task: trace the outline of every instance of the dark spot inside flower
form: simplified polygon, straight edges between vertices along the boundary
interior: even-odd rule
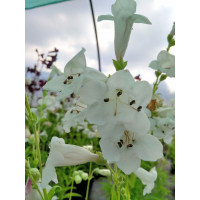
[[[162,133],[166,133],[163,131],[162,129]]]
[[[72,109],[70,113],[71,113],[72,115],[73,111]]]
[[[123,140],[121,138],[120,140],[121,144],[123,144]]]
[[[109,98],[105,98],[104,101],[104,102],[108,102],[109,100]]]
[[[176,128],[174,127],[171,129],[174,130]]]
[[[132,142],[135,142],[135,139],[132,139]]]
[[[117,92],[117,96],[118,96],[122,95],[122,91],[121,90]]]
[[[127,148],[132,147],[134,146],[132,144],[128,144],[127,147]]]
[[[67,80],[66,81],[65,79],[64,84],[67,84]]]
[[[67,80],[68,78],[68,80],[73,79],[73,76],[68,76]]]
[[[138,112],[140,112],[142,108],[142,106],[139,106],[137,109]]]
[[[135,103],[135,100],[132,100],[129,104],[131,105]]]
[[[82,74],[78,73],[78,77],[79,76]]]
[[[75,94],[73,92],[70,96],[71,98],[75,98]]]
[[[122,143],[120,142],[118,142],[118,146],[121,148],[122,147]]]

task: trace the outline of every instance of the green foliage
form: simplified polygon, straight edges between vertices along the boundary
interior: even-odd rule
[[[113,63],[115,67],[116,71],[122,70],[126,67],[127,63],[127,61],[124,62],[123,59],[122,59],[118,61],[117,61],[113,59]]]

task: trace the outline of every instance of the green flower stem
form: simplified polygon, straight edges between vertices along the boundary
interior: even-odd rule
[[[159,79],[160,75],[159,75],[156,80],[153,87],[153,95],[154,95],[158,88],[159,82],[160,84]]]
[[[36,124],[34,118],[33,118],[29,103],[28,98],[25,90],[25,105],[28,113],[28,117],[31,122],[32,122],[34,134],[35,137],[36,151],[38,158],[39,162],[39,166],[41,175],[42,177],[42,165],[40,151],[39,144],[40,140],[39,142],[39,136],[38,132],[36,128]]]
[[[117,189],[117,200],[120,200],[120,188],[119,179],[118,172],[118,168],[116,164],[117,163],[114,163],[115,175],[115,179],[114,177],[116,184],[115,182]]]
[[[89,170],[89,174],[88,179],[87,188],[85,200],[89,200],[88,199],[89,190],[90,182],[93,176],[92,167],[92,162],[90,162]]]
[[[126,183],[125,188],[126,194],[128,198],[129,199],[130,199],[130,195],[128,181],[128,175],[126,175]]]
[[[69,200],[71,200],[72,196],[72,194],[74,183],[74,179],[73,177],[71,187]]]

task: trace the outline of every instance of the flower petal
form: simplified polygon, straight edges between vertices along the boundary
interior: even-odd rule
[[[150,85],[147,81],[137,81],[134,86],[132,93],[131,93],[134,98],[136,102],[136,105],[141,106],[144,108],[148,105],[151,100],[152,96],[152,89]]]
[[[134,79],[128,70],[121,70],[116,72],[108,79],[107,83],[109,90],[113,90],[120,89],[126,91],[124,92],[128,92],[133,89],[135,81],[134,80]]]
[[[87,105],[100,101],[103,101],[105,94],[107,90],[106,84],[104,82],[96,80],[91,80],[87,82],[80,88],[79,93],[80,98],[81,102],[82,102]]]
[[[151,23],[148,18],[142,15],[137,14],[133,14],[132,19],[134,24],[135,23],[140,23],[147,24],[151,24]]]
[[[120,153],[120,160],[116,162],[117,166],[126,174],[129,174],[137,170],[139,167],[141,163],[141,161],[137,154],[134,151],[130,150],[124,150],[124,151]]]
[[[47,82],[43,87],[43,89],[48,90],[53,92],[57,92],[63,90],[63,89],[65,86],[64,81],[66,80],[66,76],[64,75],[60,75],[62,76],[59,76]]]
[[[69,75],[73,74],[82,73],[86,67],[86,63],[85,54],[84,56],[85,49],[83,48],[80,52],[75,55],[66,65],[64,69],[64,74]]]
[[[104,137],[106,138],[101,138],[100,142],[99,142],[103,155],[104,158],[110,162],[115,162],[119,160],[120,158],[119,147],[117,145],[117,138],[116,140],[115,138],[116,142],[115,141],[114,142],[112,137]]]
[[[135,135],[135,139],[134,146],[137,152],[139,157],[143,160],[148,161],[155,161],[163,157],[163,147],[159,140],[155,137],[149,134],[146,134],[141,136],[139,135]]]
[[[98,15],[97,21],[108,20],[112,20],[113,22],[114,18],[112,15],[100,15],[99,17]]]

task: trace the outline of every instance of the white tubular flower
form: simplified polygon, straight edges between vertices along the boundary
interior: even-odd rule
[[[58,183],[55,167],[68,166],[74,165],[83,164],[87,162],[96,162],[99,158],[98,154],[94,154],[82,147],[77,146],[68,144],[65,144],[64,139],[56,137],[53,137],[51,140],[50,146],[50,151],[49,156],[47,160],[46,165],[42,173],[42,187],[46,187],[51,180],[52,180],[56,183]]]
[[[151,193],[152,189],[153,189],[155,184],[154,183],[157,178],[157,172],[155,167],[154,167],[149,171],[151,172],[149,172],[142,168],[139,168],[134,172],[137,177],[141,180],[144,185],[146,185],[146,186],[143,191],[143,196],[147,194]]]
[[[128,70],[122,70],[115,73],[108,79],[106,83],[98,81],[91,81],[85,84],[80,90],[80,98],[83,103],[87,105],[86,119],[91,123],[98,125],[102,125],[106,123],[110,118],[115,118],[119,121],[132,124],[139,132],[141,129],[147,132],[150,126],[148,118],[143,110],[147,105],[151,99],[152,93],[152,89],[149,83],[145,81],[141,81],[135,82],[132,76]]]
[[[148,161],[155,161],[162,157],[163,157],[163,147],[159,140],[155,137],[151,135],[141,131],[140,132],[134,131],[135,127],[129,124],[123,124],[116,121],[108,121],[107,124],[98,127],[99,134],[101,135],[100,145],[104,158],[110,162],[115,162],[118,166],[125,174],[129,174],[133,172],[139,168],[141,160]]]
[[[138,23],[151,24],[151,23],[146,17],[142,15],[134,14],[136,11],[136,2],[133,0],[116,0],[116,1],[112,6],[112,12],[113,16],[111,15],[102,15],[98,17],[98,21],[107,20],[112,20],[114,21],[115,29],[115,41],[114,39],[115,47],[115,52],[117,60],[121,60],[123,58],[128,45],[128,43],[133,25],[133,23]]]
[[[74,92],[76,93],[77,91],[80,87],[81,86],[80,79],[81,74],[82,74],[86,67],[86,63],[85,54],[84,56],[85,49],[83,48],[80,52],[71,59],[66,65],[64,69],[64,73],[61,75],[47,82],[43,88],[50,91],[55,92],[60,92],[59,96],[56,98],[61,99],[62,99],[67,97]]]
[[[159,71],[163,73],[167,73],[165,74],[170,77],[175,77],[175,56],[171,54],[164,50],[160,52],[157,57],[157,60],[152,61],[149,66],[151,68]]]
[[[65,132],[69,133],[70,132],[70,128],[73,127],[77,126],[78,123],[83,123],[86,115],[87,110],[87,106],[81,103],[82,102],[77,102],[75,107],[71,108],[65,115],[65,116],[62,120],[63,126],[63,130],[64,128]]]
[[[157,116],[157,117],[150,118],[151,125],[151,129],[153,133],[153,135],[159,139],[163,139],[163,140],[166,144],[170,144],[173,138],[173,136],[175,132],[175,111],[174,107],[160,107],[160,108],[156,110]]]

